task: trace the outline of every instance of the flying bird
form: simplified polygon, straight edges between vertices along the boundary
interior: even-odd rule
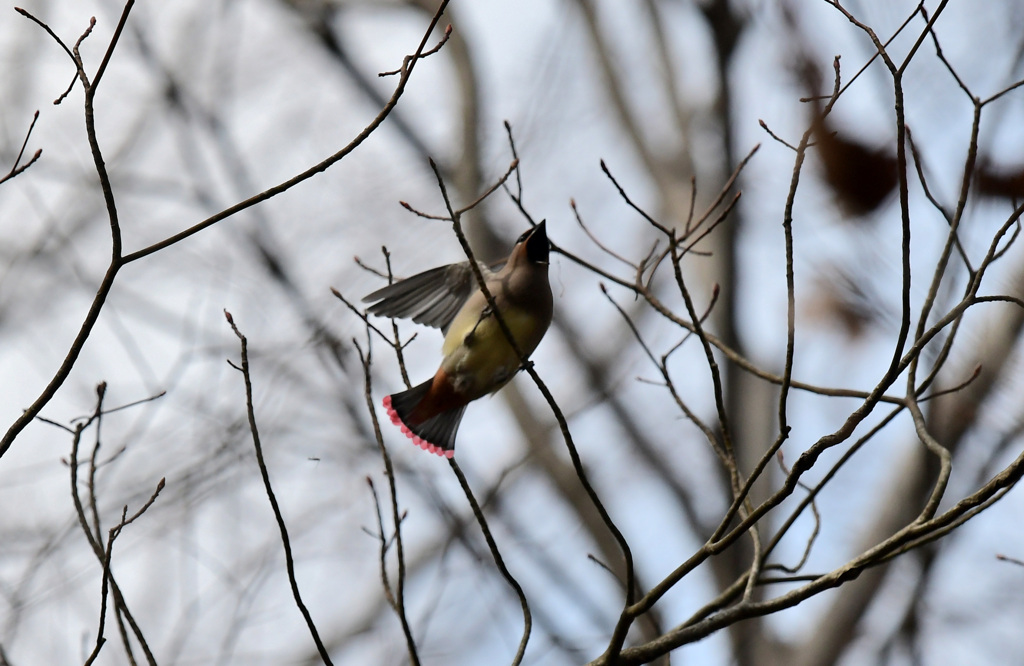
[[[521,360],[499,324],[476,280],[470,264],[466,261],[436,268],[397,282],[367,295],[362,301],[374,304],[368,308],[368,313],[394,318],[411,318],[414,322],[438,328],[445,334],[440,367],[432,378],[405,391],[385,396],[383,403],[393,423],[418,446],[432,453],[449,458],[453,457],[456,433],[468,403],[503,387],[521,367]],[[528,357],[540,343],[552,320],[552,295],[548,279],[549,243],[543,221],[521,235],[503,265],[494,270],[479,263],[488,290],[493,297],[497,312],[510,330],[520,351]]]

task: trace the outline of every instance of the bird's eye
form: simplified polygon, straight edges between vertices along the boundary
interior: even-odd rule
[[[521,234],[517,239],[516,244],[522,243],[522,242],[526,241],[530,234],[532,233],[533,229],[529,229]]]

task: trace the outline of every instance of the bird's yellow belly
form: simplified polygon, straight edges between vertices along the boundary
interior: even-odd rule
[[[478,312],[460,312],[450,327],[444,342],[442,367],[455,384],[457,391],[474,399],[496,390],[505,384],[513,376],[520,365],[520,360],[495,318],[491,316],[481,319]],[[539,326],[536,318],[516,307],[502,312],[502,318],[508,326],[524,354],[530,355],[539,342]]]

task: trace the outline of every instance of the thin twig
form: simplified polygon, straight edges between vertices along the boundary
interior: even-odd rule
[[[423,59],[438,52],[446,44],[452,33],[452,25],[448,24],[445,29],[442,39],[430,50],[423,52],[418,51],[413,56],[408,56],[403,63],[403,67],[399,69],[379,73],[378,77],[382,78],[402,74],[411,69],[414,62],[417,60]],[[424,42],[437,23],[431,23],[431,29],[424,38]],[[443,9],[443,4],[441,9],[434,15],[439,18]]]
[[[792,566],[777,564],[766,566],[765,569],[778,569],[793,575],[804,567],[810,555],[821,529],[821,516],[815,500],[814,491],[802,481],[797,485],[808,492],[808,502],[813,516],[814,526],[805,544],[804,550],[798,562]],[[783,473],[788,476],[792,471],[786,464],[781,449],[776,456],[778,464]],[[762,578],[757,584],[769,582]],[[768,551],[766,550],[764,555],[767,559]],[[775,542],[773,541],[769,547],[773,547]],[[809,580],[818,577],[813,575]]]
[[[574,199],[570,199],[570,206],[579,227],[597,247],[608,255],[626,265],[634,270],[639,270],[638,266],[627,259],[618,253],[605,246],[590,230],[584,223]]]
[[[532,629],[532,616],[525,593],[521,585],[509,571],[506,566],[480,507],[463,472],[454,458],[448,458],[449,465],[456,476],[469,503],[497,567],[502,575],[515,592],[520,602],[524,620],[524,629],[515,655],[512,662],[512,666],[518,666],[522,662]]]
[[[346,146],[326,159],[291,178],[277,185],[225,209],[190,227],[163,240],[126,255],[123,259],[124,264],[130,263],[177,243],[219,222],[244,210],[269,199],[326,170],[350,154],[366,140],[384,121],[390,114],[402,96],[416,64],[423,56],[427,40],[438,22],[450,0],[442,0],[429,25],[416,52],[405,58],[398,83],[391,97],[375,118]]]
[[[996,554],[996,559],[1018,565],[1024,567],[1024,560],[1004,555],[1005,554]]]
[[[90,90],[94,93],[97,88],[111,58],[125,26],[131,10],[134,5],[135,0],[127,0],[123,8],[121,16],[105,52],[102,60],[92,80]]]
[[[765,616],[796,605],[809,598],[838,587],[858,577],[864,570],[884,564],[893,558],[914,548],[918,548],[949,532],[989,508],[1024,476],[1024,452],[983,487],[942,514],[922,523],[912,523],[859,556],[804,585],[772,599],[738,603],[718,611],[713,611],[706,617],[695,622],[678,626],[655,639],[634,647],[624,649],[618,656],[617,663],[623,666],[643,664],[682,645],[699,640],[723,628],[745,619]],[[604,666],[611,663],[602,657],[590,663],[594,666]],[[733,585],[745,585],[745,577]]]
[[[364,396],[369,414],[371,418],[374,434],[385,468],[385,475],[388,481],[398,571],[394,596],[389,600],[402,626],[411,666],[418,666],[420,662],[417,648],[405,606],[404,588],[406,577],[406,567],[402,529],[403,515],[401,515],[393,464],[384,442],[372,397],[372,381],[371,377],[372,353],[369,323],[367,321],[367,349],[365,356],[357,341],[352,341],[359,355],[364,372]],[[387,578],[385,557],[387,546],[383,534],[383,523],[379,511],[378,501],[378,522],[380,526],[382,543],[381,558],[381,573],[386,595],[391,596]],[[400,346],[396,346],[396,353],[400,353]],[[408,383],[403,367],[403,375]]]
[[[321,639],[312,617],[303,600],[298,586],[290,540],[284,518],[272,487],[264,457],[255,415],[246,337],[239,330],[229,312],[225,309],[224,314],[232,330],[240,342],[240,366],[235,366],[229,359],[228,363],[237,369],[242,373],[245,387],[246,405],[247,416],[258,465],[268,499],[273,511],[280,533],[286,561],[287,574],[295,602],[305,621],[323,662],[328,666],[333,665],[329,654]]]
[[[462,228],[461,215],[451,203],[443,178],[435,163],[430,159],[430,165],[434,173],[455,233],[468,260],[476,281],[502,333],[522,364],[522,368],[527,372],[544,397],[556,419],[565,442],[576,474],[585,492],[618,544],[625,560],[627,591],[626,589],[627,606],[631,604],[634,595],[635,579],[632,554],[627,542],[610,516],[588,479],[564,415],[547,386],[536,371],[533,365],[522,351],[497,306],[493,295],[488,287]]]
[[[686,418],[701,430],[712,449],[725,466],[728,457],[714,431],[694,412],[687,406],[680,396],[668,370],[667,363],[668,356],[677,349],[685,339],[670,349],[659,362],[642,336],[637,326],[621,306],[611,297],[603,283],[600,283],[602,293],[619,313],[626,323],[638,344],[662,375],[665,386]]]
[[[645,220],[656,229],[667,236],[671,235],[671,230],[667,227],[656,220],[631,199],[623,187],[612,174],[605,161],[602,158],[600,165],[602,171],[617,189],[620,196],[626,204],[639,214]]]
[[[407,387],[411,388],[411,383],[409,379],[404,356],[404,347],[416,337],[416,333],[404,344],[402,345],[397,321],[392,319],[393,347],[402,377],[403,381]],[[389,285],[394,284],[394,278],[389,253],[386,246],[382,246],[382,252],[384,256],[387,272],[386,277]]]
[[[79,44],[91,31],[95,18],[71,50],[47,25],[24,10],[18,11],[44,28],[72,58],[85,91],[85,110],[86,132],[93,161],[104,197],[111,233],[111,259],[83,322],[62,363],[40,395],[14,422],[0,440],[0,458],[7,452],[15,439],[53,397],[69,375],[94,327],[121,265],[121,235],[113,193],[103,156],[98,143],[94,117],[93,94],[78,51]]]
[[[76,515],[80,526],[93,553],[103,568],[103,578],[101,594],[101,615],[97,641],[93,654],[98,656],[101,646],[100,639],[103,633],[106,592],[108,584],[113,596],[115,614],[126,656],[130,664],[136,664],[124,622],[126,621],[144,653],[149,664],[155,666],[156,660],[141,629],[128,607],[124,597],[110,569],[109,549],[104,549],[100,535],[99,516],[96,507],[96,489],[94,476],[95,464],[95,450],[91,458],[91,469],[89,485],[89,501],[94,517],[94,524],[91,528],[78,487],[79,449],[83,433],[87,428],[100,419],[103,412],[103,400],[106,390],[106,383],[100,383],[96,388],[97,400],[92,417],[77,424],[73,431],[72,445],[68,463],[70,471],[71,492]],[[161,482],[152,500],[163,486]],[[97,436],[97,447],[100,442]]]
[[[37,149],[36,151],[27,163],[21,164],[28,142],[39,116],[39,110],[34,112],[33,117],[22,144],[9,172],[0,178],[0,184],[17,176],[22,173],[34,164],[42,156],[42,149]]]

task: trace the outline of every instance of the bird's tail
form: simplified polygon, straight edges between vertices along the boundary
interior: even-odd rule
[[[383,397],[383,404],[392,422],[418,446],[429,452],[449,458],[453,457],[456,434],[465,410],[465,403],[422,420],[417,419],[415,412],[429,393],[434,380],[430,379],[423,383],[405,391]]]

